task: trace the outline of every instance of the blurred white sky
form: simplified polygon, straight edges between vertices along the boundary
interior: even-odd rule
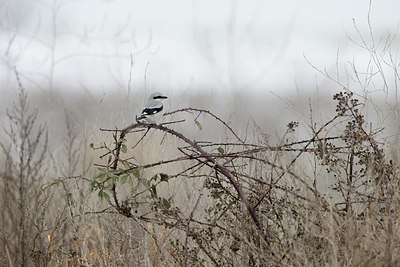
[[[131,67],[131,54],[134,61],[132,72],[132,91],[144,85],[144,74],[147,65],[147,87],[169,92],[191,88],[200,88],[212,90],[239,90],[246,89],[279,91],[308,86],[314,83],[315,70],[305,61],[304,55],[317,67],[335,68],[338,46],[340,59],[363,61],[364,51],[351,43],[346,34],[357,40],[358,35],[353,25],[354,19],[362,33],[368,37],[367,19],[369,0],[292,0],[274,1],[252,0],[169,0],[148,0],[0,0],[1,26],[0,50],[1,54],[0,78],[2,83],[7,83],[13,66],[17,67],[29,87],[46,90],[51,86],[68,90],[81,90],[85,88],[92,91],[127,90]],[[374,34],[379,38],[396,33],[400,20],[400,0],[376,0],[372,2],[371,21]],[[399,41],[393,45],[399,48]]]

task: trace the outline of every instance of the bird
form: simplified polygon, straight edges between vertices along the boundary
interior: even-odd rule
[[[136,115],[136,121],[139,122],[146,122],[152,124],[156,124],[159,122],[162,117],[164,113],[164,107],[162,101],[168,98],[168,97],[158,92],[156,92],[151,94],[144,106],[140,116],[138,118]]]

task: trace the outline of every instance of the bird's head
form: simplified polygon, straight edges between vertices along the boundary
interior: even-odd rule
[[[158,92],[154,92],[156,93],[152,93],[149,98],[149,100],[157,100],[161,101],[168,98],[168,97]]]

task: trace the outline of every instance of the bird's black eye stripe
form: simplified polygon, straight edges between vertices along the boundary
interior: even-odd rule
[[[156,96],[152,99],[165,99],[168,97],[164,96]]]

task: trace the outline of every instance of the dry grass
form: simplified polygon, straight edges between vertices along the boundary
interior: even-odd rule
[[[19,98],[9,112],[9,140],[1,145],[6,155],[1,184],[2,196],[1,245],[3,249],[0,257],[3,265],[58,266],[265,266],[275,265],[296,266],[302,265],[389,266],[398,265],[399,229],[396,222],[400,214],[399,195],[399,165],[385,147],[394,139],[382,138],[382,128],[372,127],[365,117],[366,105],[348,89],[336,94],[332,100],[332,116],[325,121],[317,122],[310,116],[309,125],[300,124],[294,121],[288,122],[286,130],[276,143],[257,123],[247,129],[247,136],[241,136],[223,120],[207,110],[188,108],[167,113],[164,121],[175,122],[162,125],[133,124],[123,129],[99,130],[95,137],[98,141],[90,145],[92,138],[82,134],[78,125],[67,113],[65,137],[59,154],[50,153],[45,136],[45,127],[37,125],[36,111],[29,108],[27,95],[21,83]],[[222,132],[225,138],[203,135],[207,128]],[[197,129],[197,140],[184,136],[189,127]],[[22,190],[27,200],[21,204],[20,197]],[[24,232],[24,243],[21,238],[21,228]]]

